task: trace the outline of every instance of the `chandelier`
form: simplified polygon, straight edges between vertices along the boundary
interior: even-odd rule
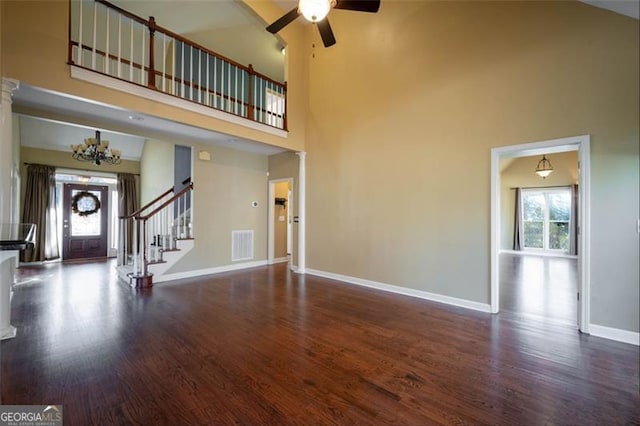
[[[550,162],[546,157],[544,154],[542,158],[538,163],[538,164],[536,168],[536,173],[545,180],[553,171],[553,168]]]
[[[82,144],[74,145],[73,143],[70,147],[73,153],[72,156],[75,160],[90,162],[98,166],[104,163],[116,165],[121,163],[121,151],[109,147],[109,140],[101,140],[100,131],[96,131],[96,135],[95,138],[86,138]]]

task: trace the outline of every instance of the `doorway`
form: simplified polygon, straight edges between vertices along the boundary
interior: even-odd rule
[[[578,151],[578,205],[577,238],[577,291],[576,322],[580,331],[588,333],[589,325],[589,316],[590,284],[588,262],[590,250],[590,230],[589,226],[590,206],[589,202],[590,186],[590,158],[589,153],[590,139],[588,135],[530,143],[491,149],[491,155],[491,313],[500,313],[500,287],[501,275],[505,274],[501,264],[501,255],[500,251],[503,235],[506,231],[501,221],[501,183],[500,162],[505,159],[535,156],[572,151]]]
[[[96,258],[106,258],[108,246],[107,241],[108,215],[109,207],[108,186],[86,185],[66,183],[63,186],[63,261]]]
[[[269,180],[268,197],[269,202],[268,215],[268,264],[284,262],[290,262],[290,268],[292,263],[293,243],[293,232],[292,228],[293,220],[293,178],[286,178],[284,179]]]

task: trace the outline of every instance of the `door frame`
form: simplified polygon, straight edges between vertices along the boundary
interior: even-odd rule
[[[293,178],[287,178],[273,179],[268,181],[268,240],[267,263],[270,265],[274,263],[275,259],[275,227],[274,223],[275,219],[275,187],[277,183],[289,182],[289,193],[291,194],[287,201],[287,238],[291,240],[293,229],[292,225],[294,208],[293,191]],[[290,268],[292,265],[293,253],[290,253]],[[293,246],[290,250],[293,251]]]
[[[499,313],[499,295],[500,287],[499,283],[501,230],[500,209],[500,194],[501,190],[500,162],[501,158],[515,158],[570,151],[578,151],[578,186],[579,190],[578,251],[578,315],[577,322],[579,331],[589,334],[590,314],[590,212],[590,135],[577,136],[501,147],[491,149],[491,263],[490,271],[491,293],[491,312],[495,314]]]

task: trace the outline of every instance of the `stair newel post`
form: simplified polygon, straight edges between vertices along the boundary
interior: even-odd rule
[[[247,118],[250,120],[254,120],[254,106],[253,102],[254,96],[254,90],[255,72],[253,68],[252,64],[249,64],[248,69],[248,99],[247,103],[248,107],[247,112]]]
[[[148,260],[147,253],[148,248],[147,233],[148,229],[147,228],[147,218],[144,218],[142,222],[142,232],[141,237],[142,257],[141,262],[142,272],[141,276],[146,277],[148,272],[147,267]]]
[[[156,25],[155,18],[151,16],[148,23],[149,33],[149,57],[148,80],[148,87],[152,89],[156,90],[155,73],[154,44],[154,37],[156,29]]]
[[[187,234],[186,221],[186,213],[185,215],[186,209],[186,193],[179,198],[183,201],[181,201],[182,209],[180,214],[181,232],[181,238],[186,238]]]
[[[133,263],[133,275],[139,275],[140,270],[139,269],[139,250],[138,239],[139,231],[138,233],[139,224],[138,217],[133,217],[133,232],[132,230],[133,238],[132,245]]]
[[[155,221],[156,219],[154,215],[147,221],[148,255],[148,260],[154,262],[152,261],[156,261],[156,249],[155,245],[156,241],[155,232]]]
[[[124,259],[126,259],[126,255],[125,251],[126,247],[126,230],[125,232],[126,224],[126,219],[120,216],[119,221],[119,226],[120,226],[119,230],[118,247],[117,266],[124,266]]]

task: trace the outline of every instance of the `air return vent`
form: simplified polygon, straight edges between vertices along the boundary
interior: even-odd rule
[[[232,233],[232,261],[236,261],[249,260],[253,259],[253,250],[254,252],[253,243],[253,230],[233,230]]]

